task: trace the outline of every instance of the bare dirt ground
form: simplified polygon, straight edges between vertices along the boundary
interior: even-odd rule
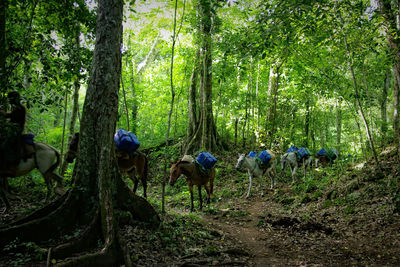
[[[399,216],[387,216],[362,214],[356,215],[351,219],[339,218],[329,212],[315,213],[307,216],[299,209],[295,211],[286,209],[281,205],[265,197],[254,196],[245,201],[237,199],[230,210],[223,209],[212,215],[203,215],[202,218],[209,229],[216,229],[224,235],[235,240],[246,251],[251,255],[244,266],[400,266],[400,220]]]

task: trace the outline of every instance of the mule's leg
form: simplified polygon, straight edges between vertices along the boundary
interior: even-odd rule
[[[147,192],[146,194],[147,188],[147,181],[146,177],[142,176],[141,175],[141,180],[143,188],[143,192],[144,198],[148,199],[147,198]]]
[[[213,185],[215,177],[215,172],[213,169],[213,171],[210,178],[209,183],[209,196],[210,198],[213,197]]]
[[[5,209],[2,212],[2,213],[7,212],[10,208],[10,204],[6,196],[5,191],[3,187],[0,187],[0,197],[5,205]]]
[[[51,180],[47,177],[45,177],[45,180],[47,188],[47,192],[45,201],[48,202],[50,199],[52,188],[52,184]]]
[[[292,173],[292,183],[296,182],[295,181],[295,177],[297,169],[297,165],[296,164],[293,168],[291,165]]]
[[[268,176],[270,176],[271,182],[271,189],[273,189],[275,185],[275,177],[271,168],[267,173],[268,173]]]
[[[198,185],[198,191],[200,203],[200,210],[202,210],[202,198],[201,189],[201,185]]]
[[[52,179],[56,181],[56,186],[54,190],[55,193],[60,196],[66,193],[66,190],[64,188],[64,182],[63,177],[55,173],[51,173],[50,175]]]
[[[204,187],[207,193],[207,199],[206,203],[208,204],[210,203],[211,193],[210,187],[206,184],[205,183]]]
[[[187,185],[189,186],[189,188],[191,199],[191,212],[195,211],[194,210],[193,195],[193,185],[191,184]]]
[[[252,172],[248,171],[249,179],[249,186],[248,191],[246,197],[247,198],[249,197],[252,185],[252,178],[253,178],[251,173]]]
[[[138,186],[139,180],[134,176],[135,177],[131,178],[134,183],[133,191],[136,195],[136,193]]]

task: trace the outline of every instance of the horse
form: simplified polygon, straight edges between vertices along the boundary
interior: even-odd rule
[[[287,163],[290,166],[292,175],[292,182],[294,183],[295,176],[297,169],[303,165],[304,167],[304,176],[306,171],[307,167],[311,168],[312,163],[312,159],[313,160],[311,155],[306,158],[302,158],[299,162],[298,157],[296,152],[289,152],[284,154],[281,158],[281,168],[282,172],[285,168]]]
[[[210,203],[210,199],[213,195],[213,185],[215,177],[215,169],[207,170],[202,170],[198,163],[179,160],[175,163],[173,163],[170,169],[170,174],[169,185],[173,186],[182,173],[186,178],[187,183],[189,188],[191,199],[191,212],[195,211],[194,210],[193,197],[193,186],[197,184],[200,203],[200,210],[202,210],[202,202],[201,187],[203,186],[207,193],[207,199],[206,203],[208,204]]]
[[[59,166],[60,160],[60,155],[58,151],[53,147],[47,144],[38,142],[32,144],[24,144],[25,154],[24,159],[21,159],[18,164],[14,168],[10,168],[6,170],[0,170],[0,178],[10,178],[19,177],[29,173],[30,172],[35,169],[38,169],[45,181],[47,187],[46,202],[48,202],[50,198],[52,189],[52,180],[56,181],[57,186],[54,190],[55,194],[60,195],[65,193],[63,186],[63,178],[59,175],[53,172]],[[10,204],[6,196],[4,188],[0,187],[0,197],[3,201],[6,207],[6,211],[10,208]]]
[[[275,185],[275,177],[277,161],[274,153],[268,150],[267,150],[270,155],[271,155],[271,159],[267,168],[265,169],[259,166],[259,165],[256,160],[256,157],[251,157],[247,156],[244,154],[239,154],[239,157],[236,166],[236,170],[239,170],[243,168],[247,169],[247,170],[249,177],[249,186],[248,191],[246,197],[247,199],[250,195],[251,190],[253,177],[262,177],[266,174],[270,177],[271,181],[271,189],[273,189]]]
[[[145,154],[139,151],[137,151],[132,154],[117,150],[116,154],[118,166],[121,174],[128,176],[132,181],[134,183],[133,192],[136,193],[138,187],[139,179],[135,176],[138,175],[142,183],[143,187],[143,194],[145,198],[147,198],[148,160]],[[79,131],[77,134],[76,132],[68,145],[68,150],[65,157],[68,163],[72,163],[77,156],[78,147],[79,139]]]

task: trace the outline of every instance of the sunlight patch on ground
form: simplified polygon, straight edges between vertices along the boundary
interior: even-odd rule
[[[366,162],[361,162],[363,163],[360,163],[356,165],[355,164],[355,169],[361,170],[360,169],[364,168]]]

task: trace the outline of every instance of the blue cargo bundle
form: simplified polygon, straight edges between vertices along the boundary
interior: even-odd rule
[[[299,150],[296,146],[292,146],[285,152],[287,153],[294,152]]]
[[[328,152],[323,148],[321,149],[317,152],[317,156],[323,156]]]
[[[332,159],[332,161],[336,159],[338,155],[338,151],[334,148],[330,148],[330,150],[329,148],[326,155],[331,161]]]
[[[263,164],[268,164],[272,157],[271,156],[268,152],[267,150],[263,150],[265,151],[261,151],[259,155],[258,154],[258,158],[262,161]]]
[[[298,152],[300,159],[301,159],[305,158],[311,155],[310,151],[306,148],[302,147],[298,150]]]
[[[134,133],[121,129],[120,129],[115,133],[114,137],[114,141],[117,147],[117,149],[128,153],[133,153],[139,148],[140,144],[140,143]]]
[[[34,135],[33,133],[29,133],[27,134],[23,134],[23,137],[24,143],[31,145],[34,145]]]
[[[255,151],[250,151],[250,154],[249,152],[248,157],[252,158],[256,156],[257,156],[257,152]]]
[[[217,161],[217,159],[212,155],[208,152],[202,152],[197,156],[196,161],[198,163],[203,167],[206,169],[212,169]]]

